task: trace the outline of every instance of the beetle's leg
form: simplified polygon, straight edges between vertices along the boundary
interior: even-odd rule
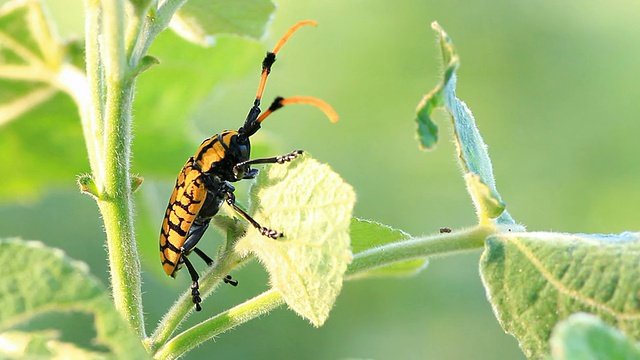
[[[183,247],[182,251],[183,251],[182,259],[188,270],[190,274],[192,281],[191,289],[192,301],[195,305],[197,311],[201,311],[202,309],[200,305],[201,301],[202,301],[200,296],[198,279],[199,281],[199,276],[197,272],[193,266],[190,261],[184,254],[185,251]]]
[[[192,251],[195,247],[202,237],[207,229],[209,225],[210,219],[203,220],[196,218],[189,230],[184,243],[182,247],[187,254]],[[202,257],[199,253],[198,256]],[[203,260],[207,261],[204,257]]]
[[[208,266],[212,266],[214,261],[200,249],[194,246],[193,250],[196,254],[206,262]],[[224,283],[229,284],[235,287],[236,286],[238,285],[238,281],[232,279],[231,275],[226,275],[226,277],[222,279]]]
[[[224,193],[227,204],[229,205],[244,218],[253,226],[263,235],[271,238],[276,239],[283,236],[283,234],[279,232],[262,226],[248,214],[240,208],[235,204],[235,196],[232,191],[227,191]]]
[[[252,159],[236,164],[234,168],[238,168],[244,166],[248,166],[256,164],[268,164],[275,163],[282,164],[286,162],[289,162],[295,159],[301,154],[303,153],[303,150],[296,150],[289,153],[281,156],[266,158]],[[258,172],[256,169],[252,169],[247,173],[246,173],[244,178],[252,178],[256,176]]]
[[[227,275],[223,280],[224,283],[229,284],[235,287],[236,286],[238,285],[238,281],[232,279],[231,275]]]
[[[234,172],[239,172],[238,168],[245,166],[248,166],[256,164],[270,164],[275,163],[282,164],[286,162],[289,162],[295,159],[301,154],[303,153],[303,150],[296,150],[289,153],[281,156],[266,158],[252,159],[239,163],[234,166]],[[260,172],[256,169],[249,169],[242,178],[245,179],[253,179]]]
[[[195,247],[194,246],[193,250],[208,266],[212,266],[213,264],[213,259],[212,259],[201,250],[199,248]]]
[[[186,240],[181,250],[183,257],[188,268],[191,264],[187,262],[186,254],[193,250],[208,266],[212,266],[214,262],[213,260],[201,250],[195,246],[199,241],[209,226],[210,219],[200,221],[200,219],[196,219],[192,225]],[[192,295],[199,297],[198,286],[197,282],[196,282],[192,284]],[[222,280],[227,283],[237,287],[238,282],[234,280],[230,280],[230,274]],[[196,286],[194,291],[194,284]],[[196,305],[197,308],[200,305]],[[191,269],[189,271],[191,274]],[[192,278],[193,280],[193,273]]]

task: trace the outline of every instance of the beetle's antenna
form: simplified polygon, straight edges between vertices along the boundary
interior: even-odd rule
[[[290,28],[283,36],[278,42],[275,46],[272,51],[268,52],[265,57],[262,64],[262,70],[260,80],[255,99],[254,104],[259,105],[265,88],[268,75],[270,74],[271,68],[276,59],[276,55],[292,35],[301,27],[307,25],[317,26],[317,22],[310,20],[305,20],[297,23]]]
[[[284,98],[280,97],[276,98],[267,110],[257,118],[257,122],[260,123],[271,114],[284,106],[292,104],[306,104],[315,106],[325,113],[329,120],[334,123],[338,121],[338,116],[334,109],[326,102],[323,100],[318,98],[307,96],[292,96],[294,97]]]

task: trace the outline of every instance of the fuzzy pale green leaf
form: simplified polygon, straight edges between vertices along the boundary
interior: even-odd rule
[[[22,351],[21,356],[47,355],[47,358],[52,357],[58,352],[62,354],[81,353],[91,353],[91,351],[75,344],[67,343],[57,339],[55,324],[51,324],[50,331],[29,332],[18,331],[13,328],[27,324],[31,320],[49,313],[75,311],[94,315],[96,338],[96,344],[107,347],[108,352],[101,352],[99,357],[108,356],[118,358],[147,358],[146,353],[140,341],[116,311],[106,288],[88,272],[86,264],[67,258],[61,250],[48,248],[41,243],[32,241],[27,242],[17,239],[0,239],[0,280],[0,296],[2,303],[0,310],[0,339],[14,339],[17,344],[24,344],[23,350],[0,346],[0,355],[9,351]],[[37,345],[47,341],[47,348]]]
[[[190,0],[184,4],[173,18],[171,24],[171,28],[182,37],[195,43],[206,46],[214,44],[214,36],[221,34],[227,34],[243,36],[259,39],[263,35],[276,7],[271,0],[226,1],[222,0]]]
[[[527,357],[538,358],[549,353],[549,340],[552,329],[560,321],[577,312],[589,312],[597,315],[607,323],[621,330],[637,341],[640,337],[640,240],[638,233],[623,233],[619,235],[594,235],[551,233],[505,233],[489,237],[481,261],[481,274],[489,299],[504,330],[517,338]]]
[[[400,230],[373,221],[354,218],[351,223],[351,227],[350,231],[351,237],[351,245],[354,255],[360,252],[380,246],[404,240],[411,239],[410,235]],[[413,275],[425,268],[428,264],[427,258],[399,262],[358,274],[357,277],[380,276],[398,276]]]
[[[59,59],[59,50],[51,36],[51,32],[44,22],[41,9],[37,2],[17,2],[13,1],[0,6],[0,126],[5,124],[26,113],[31,109],[52,98],[57,91],[46,83],[48,66],[55,66]],[[41,28],[41,34],[34,34],[33,28]]]
[[[273,240],[261,235],[253,228],[249,229],[246,236],[237,242],[236,251],[245,256],[250,252],[254,253],[269,272],[272,286],[280,292],[288,306],[315,326],[323,325],[342,287],[343,276],[352,257],[350,249],[349,230],[355,195],[354,190],[326,165],[321,164],[306,154],[290,163],[270,166],[260,174],[252,190],[252,208],[255,219],[264,226],[283,232],[285,237]]]
[[[78,112],[69,97],[53,86],[61,73],[63,65],[79,68],[83,66],[78,56],[79,50],[78,44],[73,42],[62,43],[58,38],[54,27],[37,1],[11,1],[0,7],[0,153],[17,155],[0,157],[0,173],[12,175],[0,178],[0,199],[13,199],[26,200],[38,194],[43,187],[67,181],[70,186],[74,175],[86,169],[86,152],[78,119]],[[39,176],[34,176],[32,171],[39,168]],[[36,147],[33,139],[38,139]]]
[[[26,358],[55,359],[108,359],[107,354],[82,348],[76,344],[59,340],[61,335],[58,331],[49,330],[45,331],[35,331],[31,332],[15,331],[8,331],[0,333],[0,358],[5,359],[22,359]]]
[[[471,183],[467,180],[468,190],[476,206],[479,222],[484,223],[492,219],[498,224],[515,225],[515,221],[504,209],[504,205],[497,190],[491,162],[486,146],[475,123],[473,115],[464,102],[457,98],[456,93],[457,70],[460,65],[460,61],[452,41],[438,23],[434,22],[431,27],[438,33],[440,39],[439,43],[442,52],[443,66],[443,80],[423,98],[418,106],[416,121],[418,125],[417,137],[422,147],[428,149],[434,147],[437,140],[437,127],[432,119],[436,109],[444,107],[453,122],[456,147],[457,147],[460,163],[465,174],[476,174],[479,178],[479,182],[488,186],[488,191],[475,191],[478,189],[469,187],[470,184],[477,184],[478,180]]]
[[[551,338],[551,355],[554,360],[596,360],[601,359],[632,360],[640,358],[640,346],[617,329],[608,325],[597,317],[586,313],[576,313],[558,324],[553,331]]]
[[[27,113],[32,109],[53,98],[58,90],[55,86],[61,67],[65,63],[70,63],[81,68],[84,64],[77,58],[78,43],[73,41],[65,42],[61,41],[57,35],[56,29],[51,19],[38,1],[12,1],[0,6],[0,126],[5,124]]]

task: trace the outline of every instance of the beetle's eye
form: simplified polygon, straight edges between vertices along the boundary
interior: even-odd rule
[[[249,158],[250,154],[249,151],[249,147],[246,145],[238,145],[237,149],[241,158],[241,159],[245,160]]]

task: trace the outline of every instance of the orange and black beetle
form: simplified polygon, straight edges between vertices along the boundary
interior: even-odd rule
[[[199,275],[187,257],[192,251],[201,257],[210,266],[214,261],[196,246],[208,227],[211,219],[225,202],[265,236],[275,239],[283,235],[280,232],[263,227],[235,204],[234,188],[230,183],[245,179],[253,179],[259,171],[250,167],[254,164],[283,163],[294,159],[303,151],[297,150],[283,156],[250,160],[250,137],[260,129],[261,122],[273,112],[286,105],[297,103],[309,104],[320,108],[333,122],[337,121],[337,115],[327,103],[317,98],[302,96],[286,98],[277,97],[267,110],[261,114],[260,101],[272,66],[276,59],[276,54],[293,33],[299,28],[305,25],[317,25],[314,21],[307,20],[295,24],[279,41],[272,51],[267,52],[262,64],[262,71],[256,97],[243,126],[236,130],[226,130],[203,141],[193,157],[189,158],[179,174],[163,220],[159,241],[160,247],[160,255],[164,271],[173,278],[184,263],[192,279],[192,299],[197,311],[201,311],[198,279]],[[228,276],[223,280],[234,285],[238,284]]]

